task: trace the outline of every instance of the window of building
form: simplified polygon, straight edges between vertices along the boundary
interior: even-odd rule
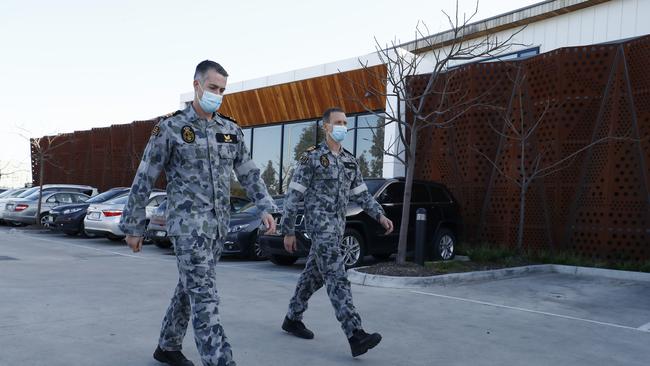
[[[309,121],[307,122],[285,124],[283,129],[282,158],[282,192],[286,192],[288,186],[297,160],[310,147],[316,145],[317,131],[318,127],[316,121]]]
[[[383,169],[384,125],[384,119],[375,115],[370,114],[368,115],[361,115],[357,117],[356,126],[356,154],[359,166],[364,177],[382,177]]]
[[[281,150],[282,138],[282,126],[276,125],[265,127],[257,127],[253,129],[252,159],[260,170],[263,181],[266,183],[269,193],[273,195],[280,193]]]
[[[251,150],[252,128],[245,128],[247,129],[242,129],[242,131],[244,135],[244,142],[247,149],[250,155],[252,152]]]

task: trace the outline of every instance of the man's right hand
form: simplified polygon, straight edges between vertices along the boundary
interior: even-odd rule
[[[284,247],[287,252],[292,253],[296,250],[297,246],[296,237],[295,235],[286,235],[284,238]]]
[[[127,235],[125,239],[128,246],[132,249],[134,253],[140,252],[143,244],[143,237],[141,236],[135,236]]]

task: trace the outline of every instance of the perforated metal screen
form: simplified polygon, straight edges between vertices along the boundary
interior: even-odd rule
[[[475,64],[453,71],[452,86],[467,91],[465,98],[477,97],[485,93],[490,105],[504,107],[516,127],[524,120],[524,126],[530,126],[546,111],[541,123],[526,145],[524,164],[529,171],[535,163],[530,158],[544,151],[540,166],[550,166],[592,142],[608,136],[629,138],[626,140],[609,140],[577,155],[559,172],[534,181],[529,189],[525,203],[524,248],[568,248],[585,255],[604,260],[649,260],[650,253],[650,72],[646,64],[650,58],[650,37],[646,36],[623,43],[559,49],[536,57],[516,62]],[[518,176],[521,152],[518,141],[504,137],[490,128],[489,122],[500,132],[504,131],[503,114],[490,107],[477,106],[465,114],[450,128],[425,130],[418,140],[416,178],[437,180],[447,184],[461,203],[467,237],[471,242],[491,242],[515,246],[519,224],[520,192],[518,186],[503,175]],[[426,74],[412,80],[413,92],[422,93],[427,78]],[[525,77],[521,83],[521,98],[513,90],[513,82],[518,72]],[[427,102],[428,111],[432,111],[440,100],[432,96]],[[495,167],[479,153],[489,157],[496,163]]]

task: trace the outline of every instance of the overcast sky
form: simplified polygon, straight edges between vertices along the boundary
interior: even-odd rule
[[[230,74],[229,81],[241,81],[358,56],[374,51],[374,37],[384,44],[396,38],[403,42],[412,41],[417,21],[424,21],[433,33],[449,29],[440,10],[455,12],[454,0],[272,1],[218,1],[112,0],[108,1],[64,0],[53,1],[1,0],[0,6],[0,171],[24,170],[0,180],[0,186],[17,186],[31,180],[28,141],[19,135],[39,136],[107,126],[150,118],[178,109],[180,93],[191,91],[194,67],[200,60],[211,59],[220,62]],[[481,0],[477,20],[506,12],[538,2],[529,0]],[[460,0],[461,12],[471,12],[476,5],[474,1]]]

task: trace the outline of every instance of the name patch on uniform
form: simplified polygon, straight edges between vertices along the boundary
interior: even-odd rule
[[[193,143],[195,140],[195,133],[192,128],[192,127],[187,125],[182,128],[181,133],[183,141],[187,143]]]
[[[216,136],[217,141],[221,143],[237,143],[238,141],[238,136],[235,134],[229,134],[217,133]]]
[[[160,133],[160,129],[159,125],[155,125],[152,130],[152,136],[154,136],[154,137],[159,135]]]
[[[326,155],[322,155],[320,158],[320,162],[323,167],[327,168],[330,164],[328,157]]]
[[[356,169],[356,164],[351,162],[347,162],[343,164],[345,165],[344,166],[349,169]]]

